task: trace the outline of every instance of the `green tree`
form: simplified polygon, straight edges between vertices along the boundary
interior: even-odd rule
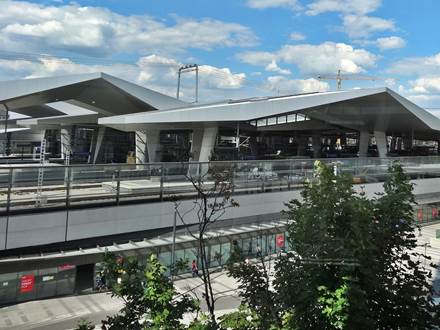
[[[95,327],[95,325],[90,321],[86,319],[82,318],[78,321],[76,328],[73,330],[93,330]]]
[[[247,315],[246,317],[251,319],[255,329],[268,329],[272,326],[281,327],[281,322],[280,311],[277,302],[276,293],[271,288],[271,279],[269,275],[269,270],[266,264],[263,256],[260,251],[257,255],[257,260],[255,263],[243,262],[244,257],[241,250],[238,246],[233,245],[230,258],[227,264],[228,275],[238,280],[238,286],[239,294],[246,308],[230,316],[234,320],[240,319],[238,318],[244,315],[242,311],[250,311],[253,315]],[[243,324],[247,323],[243,319]],[[254,325],[258,322],[258,326]]]
[[[293,318],[300,329],[333,329],[327,314],[323,313],[323,306],[320,300],[325,293],[318,289],[323,286],[330,292],[334,292],[345,283],[343,279],[348,277],[355,279],[347,283],[348,309],[349,318],[345,320],[346,310],[341,310],[341,315],[333,315],[344,322],[344,327],[352,329],[362,329],[363,324],[367,322],[364,312],[365,298],[358,284],[358,271],[359,259],[365,251],[371,250],[368,234],[372,216],[372,208],[363,195],[357,195],[353,189],[351,178],[346,175],[335,176],[332,170],[319,162],[315,162],[315,178],[305,184],[302,194],[302,200],[293,200],[288,205],[287,215],[289,219],[288,231],[291,250],[287,255],[279,258],[276,264],[276,278],[274,282],[282,308],[294,310]]]
[[[185,313],[193,311],[196,307],[196,303],[186,295],[182,295],[178,296],[173,285],[165,275],[166,268],[160,264],[154,255],[150,256],[147,264],[144,268],[135,258],[119,259],[113,254],[106,254],[104,260],[105,269],[104,274],[107,282],[111,288],[112,296],[120,298],[124,301],[124,305],[117,315],[107,317],[108,329],[159,329],[163,330],[183,328],[180,321]]]
[[[216,298],[212,286],[210,263],[207,247],[210,239],[209,231],[213,224],[220,220],[225,213],[227,209],[240,206],[233,198],[233,186],[232,177],[233,173],[231,168],[222,168],[211,164],[208,170],[205,174],[189,175],[186,177],[191,183],[196,193],[194,200],[192,201],[193,207],[183,213],[179,198],[175,195],[175,211],[178,218],[185,227],[187,231],[197,242],[198,264],[201,271],[201,279],[203,283],[204,292],[203,296],[211,319],[211,324],[216,324],[215,313],[215,308]],[[189,221],[193,222],[196,217],[196,222],[193,226]]]
[[[390,167],[389,178],[384,185],[384,193],[370,199],[354,191],[351,178],[346,175],[335,175],[330,168],[318,162],[315,165],[315,178],[306,184],[302,193],[302,200],[293,200],[288,204],[289,236],[292,251],[278,260],[275,286],[284,309],[294,310],[293,318],[300,329],[428,329],[439,325],[438,308],[432,303],[432,290],[430,284],[430,269],[423,269],[423,262],[427,257],[415,251],[417,241],[414,234],[412,186],[400,166],[396,164]]]
[[[362,268],[362,286],[366,292],[368,299],[368,311],[375,322],[375,328],[386,329],[425,329],[436,328],[440,325],[439,308],[433,302],[433,292],[431,284],[432,266],[429,257],[416,251],[417,239],[415,234],[414,213],[413,207],[414,203],[413,187],[408,178],[399,164],[395,163],[390,168],[390,177],[384,185],[384,193],[377,196],[373,201],[374,211],[370,239],[374,247]],[[428,262],[427,267],[423,266]]]

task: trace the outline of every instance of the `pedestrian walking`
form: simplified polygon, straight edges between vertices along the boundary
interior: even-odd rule
[[[198,269],[197,265],[196,260],[193,260],[192,263],[191,267],[192,273],[192,277],[194,277],[198,276]]]

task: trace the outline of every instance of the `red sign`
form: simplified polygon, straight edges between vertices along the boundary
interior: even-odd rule
[[[437,207],[433,207],[432,210],[432,216],[434,219],[438,217],[438,212],[439,214]]]
[[[75,266],[70,264],[63,264],[58,266],[58,270],[61,271],[70,270],[75,268]]]
[[[28,274],[30,275],[23,275],[20,279],[20,291],[21,293],[25,293],[33,291],[35,283],[35,276],[32,274]]]
[[[276,237],[276,243],[277,247],[283,247],[285,242],[284,234],[277,234]]]
[[[420,221],[424,220],[423,219],[423,209],[419,209],[417,212],[417,219]]]

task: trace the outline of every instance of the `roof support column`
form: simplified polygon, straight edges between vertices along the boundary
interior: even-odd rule
[[[359,157],[367,157],[368,153],[368,149],[370,138],[370,133],[367,131],[360,131],[359,136]]]
[[[161,160],[160,153],[159,155],[160,149],[160,130],[152,130],[150,129],[146,131],[146,141],[147,145],[148,161],[149,163],[160,162]]]
[[[193,135],[193,139],[192,150],[194,157],[194,161],[204,162],[208,162],[212,153],[214,149],[218,131],[218,126],[214,127],[207,127],[203,129],[195,129]]]
[[[157,155],[160,148],[160,130],[147,130],[143,131],[135,131],[136,156],[136,163],[140,164],[149,162],[151,163],[160,161],[160,157]]]
[[[197,129],[193,129],[192,137],[191,150],[191,161],[198,161],[199,159],[203,136],[203,128],[199,129],[198,127]]]
[[[99,126],[97,136],[96,143],[94,151],[93,160],[93,164],[96,164],[97,161],[99,156],[104,139],[106,129],[107,128],[103,126]]]
[[[376,142],[377,149],[379,157],[386,157],[387,155],[387,138],[385,132],[375,131],[374,130],[374,135]]]
[[[71,155],[72,152],[71,137],[72,126],[67,126],[65,127],[61,127],[60,131],[61,151],[61,158],[64,159],[69,159]]]

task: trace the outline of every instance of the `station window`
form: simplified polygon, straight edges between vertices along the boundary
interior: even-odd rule
[[[296,120],[296,114],[290,114],[292,115],[288,115],[287,118],[287,122],[295,122]]]
[[[277,124],[277,118],[275,117],[271,117],[267,119],[267,125],[273,125]]]
[[[257,122],[257,126],[266,126],[267,124],[267,119],[259,119]]]
[[[297,114],[296,119],[297,122],[301,121],[305,121],[306,120],[304,115],[300,114]]]
[[[283,124],[287,122],[287,117],[285,116],[279,116],[277,119],[277,123],[279,124]]]

